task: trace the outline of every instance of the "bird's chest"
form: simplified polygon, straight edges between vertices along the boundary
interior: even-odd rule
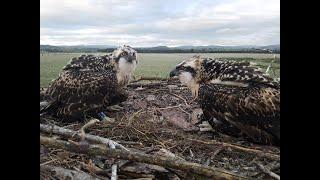
[[[123,62],[119,62],[119,66],[117,74],[117,78],[118,82],[120,85],[124,85],[128,84],[128,83],[130,80],[136,67],[136,63],[129,63]]]

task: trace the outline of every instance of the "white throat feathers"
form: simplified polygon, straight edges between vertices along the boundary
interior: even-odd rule
[[[200,85],[196,81],[194,77],[193,77],[191,73],[187,72],[183,72],[179,74],[179,79],[181,83],[185,85],[191,90],[193,97],[198,97],[198,93]]]
[[[138,62],[134,61],[132,63],[128,62],[122,56],[119,60],[118,65],[117,77],[118,83],[120,86],[124,86],[128,84],[130,80],[137,65],[136,63]]]

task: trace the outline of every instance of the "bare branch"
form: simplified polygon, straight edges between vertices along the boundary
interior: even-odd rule
[[[127,151],[115,149],[106,148],[105,146],[93,145],[89,145],[85,148],[81,148],[78,146],[69,142],[46,137],[40,135],[40,143],[48,147],[62,149],[91,156],[101,156],[107,158],[115,158],[122,159],[144,163],[157,165],[169,168],[171,168],[206,176],[211,177],[215,179],[249,179],[246,177],[240,176],[227,171],[216,168],[205,166],[195,163],[185,161],[174,158],[159,156],[155,156],[137,152]]]
[[[133,81],[130,82],[133,83],[141,81],[146,80],[153,81],[151,80],[162,81],[166,81],[171,80],[171,78],[167,78],[157,77],[147,77],[141,76],[141,77]]]
[[[99,179],[92,176],[82,171],[79,171],[71,170],[59,167],[47,165],[44,165],[40,167],[41,171],[48,171],[55,174],[55,178],[56,177],[59,179],[71,179],[88,180],[99,180]]]
[[[249,148],[241,146],[235,145],[236,144],[231,144],[223,142],[219,142],[214,140],[210,141],[203,141],[195,139],[188,139],[190,140],[201,143],[208,144],[220,145],[226,147],[230,147],[230,148],[244,152],[245,152],[258,155],[261,157],[265,157],[272,160],[280,160],[280,156],[276,154],[264,152],[260,150]]]
[[[52,125],[48,125],[40,124],[40,131],[48,133],[52,133],[60,135],[68,138],[75,137],[81,139],[81,133],[71,130],[59,127],[60,126]],[[96,136],[89,134],[85,134],[84,137],[87,140],[92,142],[99,143],[107,145],[110,145],[112,142],[117,148],[122,149],[128,151],[130,151],[129,150],[120,144],[114,141],[109,139]]]
[[[97,119],[93,119],[91,120],[83,126],[82,127],[80,130],[81,135],[80,133],[81,138],[79,139],[84,140],[85,138],[85,129],[86,129],[93,126],[94,125],[98,122],[100,121]]]
[[[280,176],[275,173],[274,173],[267,168],[265,167],[261,164],[257,162],[254,162],[259,168],[260,169],[265,173],[274,178],[278,180],[280,180]]]

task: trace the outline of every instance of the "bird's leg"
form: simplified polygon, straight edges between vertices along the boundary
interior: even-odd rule
[[[114,106],[109,106],[108,105],[107,110],[112,111],[120,111],[124,109],[124,108],[118,105],[112,105]]]
[[[97,114],[99,118],[101,121],[109,122],[113,122],[116,120],[113,118],[111,118],[105,115],[104,112],[101,112]]]

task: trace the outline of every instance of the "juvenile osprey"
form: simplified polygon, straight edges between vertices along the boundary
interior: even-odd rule
[[[214,129],[223,133],[235,136],[243,136],[252,141],[258,143],[272,145],[280,145],[280,84],[264,73],[260,69],[255,67],[248,62],[243,62],[223,61],[209,58],[205,58],[198,56],[193,57],[178,64],[170,74],[170,77],[178,76],[182,84],[187,85],[191,90],[194,97],[198,97],[199,103],[203,111],[203,120],[207,120]]]
[[[95,117],[103,115],[104,117],[103,111],[108,106],[115,105],[127,99],[127,94],[123,87],[127,85],[135,69],[138,62],[137,57],[137,52],[129,46],[122,46],[117,49],[111,54],[102,56],[84,55],[72,59],[63,69],[58,78],[54,80],[52,84],[48,88],[45,93],[44,101],[40,103],[40,113],[46,112],[47,113],[52,114],[66,121],[83,120],[86,115],[89,115]]]

